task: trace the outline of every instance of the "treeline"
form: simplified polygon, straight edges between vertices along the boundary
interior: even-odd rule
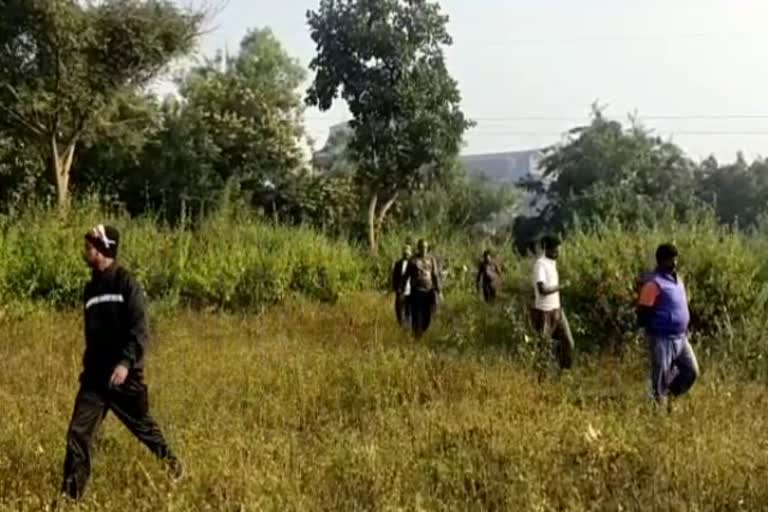
[[[323,2],[307,16],[308,29],[318,51],[308,69],[314,74],[308,90],[302,89],[309,72],[284,50],[270,29],[251,29],[233,54],[220,54],[178,74],[177,93],[164,98],[148,92],[152,83],[170,63],[191,53],[206,22],[206,13],[184,9],[167,0],[107,0],[94,5],[71,0],[9,1],[0,5],[0,211],[9,212],[51,200],[65,211],[72,198],[94,197],[134,215],[150,214],[172,223],[200,222],[226,197],[238,196],[243,206],[264,217],[284,223],[310,225],[327,233],[352,239],[365,239],[376,250],[382,232],[410,229],[445,236],[457,231],[495,237],[497,244],[514,237],[520,250],[545,231],[561,231],[577,223],[590,223],[610,217],[629,224],[652,225],[664,211],[683,221],[709,208],[723,224],[745,228],[758,226],[768,207],[768,161],[718,163],[713,157],[698,163],[672,142],[663,140],[632,121],[624,124],[606,118],[595,108],[592,124],[572,129],[559,144],[544,150],[543,177],[521,185],[533,196],[536,209],[529,209],[521,190],[468,180],[457,159],[465,132],[473,123],[462,112],[459,86],[446,69],[443,52],[452,42],[446,28],[448,19],[436,2],[343,1]],[[318,149],[303,130],[304,109],[308,104],[326,110],[342,99],[352,112],[349,128],[328,140],[318,160],[308,157],[306,148]]]
[[[652,226],[670,215],[677,221],[695,220],[705,211],[712,213],[720,223],[731,227],[754,228],[761,224],[768,212],[768,160],[757,159],[749,164],[740,153],[735,163],[721,164],[713,157],[698,163],[684,153],[682,148],[655,135],[635,122],[625,124],[607,119],[595,107],[591,124],[571,130],[560,144],[546,150],[542,162],[543,178],[529,181],[522,185],[533,193],[541,208],[535,216],[517,218],[515,228],[518,240],[525,242],[544,230],[563,230],[575,224],[590,224],[611,218],[631,226]]]

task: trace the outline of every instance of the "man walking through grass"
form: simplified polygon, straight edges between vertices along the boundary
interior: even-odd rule
[[[426,241],[422,239],[418,242],[416,255],[410,259],[407,269],[406,276],[410,283],[411,287],[410,305],[411,309],[411,321],[413,332],[416,338],[420,338],[427,330],[431,324],[431,320],[436,310],[441,294],[441,283],[438,266],[435,260],[429,253],[429,247]]]
[[[410,244],[406,244],[403,249],[402,257],[394,264],[391,277],[392,289],[395,295],[395,311],[398,324],[404,327],[410,322],[410,283],[407,277],[408,264],[412,254],[412,250]]]
[[[501,277],[501,271],[496,263],[490,250],[486,250],[483,255],[483,258],[479,265],[478,272],[476,278],[476,287],[478,292],[482,292],[485,303],[492,304],[496,299]]]
[[[86,343],[80,385],[67,435],[67,442],[62,493],[73,499],[79,499],[83,494],[91,469],[91,446],[94,435],[108,412],[112,411],[124,425],[164,463],[171,478],[178,481],[183,473],[182,465],[169,448],[158,426],[149,413],[147,388],[143,381],[144,359],[147,335],[146,314],[142,289],[130,274],[117,263],[119,233],[114,227],[99,225],[85,235],[84,259],[92,271],[92,277],[84,289],[85,337]]]
[[[566,317],[562,309],[560,293],[566,286],[560,284],[557,263],[559,255],[560,242],[556,237],[548,236],[542,239],[543,253],[535,262],[533,272],[534,297],[535,301],[531,313],[532,324],[534,328],[542,338],[545,348],[542,356],[553,348],[561,369],[570,369],[573,363],[574,343],[570,328]]]
[[[659,404],[663,404],[669,397],[675,397],[685,394],[693,385],[699,374],[698,362],[687,336],[690,317],[685,287],[677,271],[678,250],[671,244],[664,244],[659,246],[656,252],[657,267],[655,271],[647,275],[640,291],[637,310],[638,324],[646,331],[651,363],[651,385],[654,398]]]

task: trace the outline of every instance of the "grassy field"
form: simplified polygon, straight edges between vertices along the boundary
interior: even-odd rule
[[[622,361],[583,357],[573,374],[558,376],[554,371],[539,384],[534,374],[497,351],[453,352],[430,342],[444,337],[451,311],[446,311],[428,340],[417,345],[392,325],[389,301],[373,293],[345,298],[334,306],[291,301],[258,317],[155,311],[148,375],[153,410],[188,467],[188,478],[173,488],[158,465],[112,416],[107,421],[95,455],[94,476],[81,510],[187,511],[298,510],[507,510],[511,511],[768,510],[768,455],[765,386],[736,380],[702,356],[703,376],[688,399],[678,402],[670,416],[653,410],[646,399],[645,362],[637,353]],[[23,313],[0,312],[0,511],[44,510],[56,494],[64,452],[64,436],[76,388],[82,345],[79,314],[30,310]]]

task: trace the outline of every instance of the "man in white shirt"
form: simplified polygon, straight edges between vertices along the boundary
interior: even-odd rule
[[[565,315],[561,306],[560,291],[567,286],[560,284],[557,266],[560,242],[557,238],[549,236],[543,238],[542,243],[544,254],[536,260],[534,265],[533,278],[535,301],[531,314],[533,327],[548,343],[555,342],[553,347],[559,363],[562,369],[570,369],[573,363],[574,341]]]

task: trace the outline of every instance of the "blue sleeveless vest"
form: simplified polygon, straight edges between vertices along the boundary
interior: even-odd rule
[[[687,297],[684,285],[680,279],[675,280],[671,275],[657,272],[650,275],[652,281],[659,287],[660,292],[653,310],[653,314],[648,326],[648,331],[651,335],[664,336],[670,336],[686,334],[690,319]]]

